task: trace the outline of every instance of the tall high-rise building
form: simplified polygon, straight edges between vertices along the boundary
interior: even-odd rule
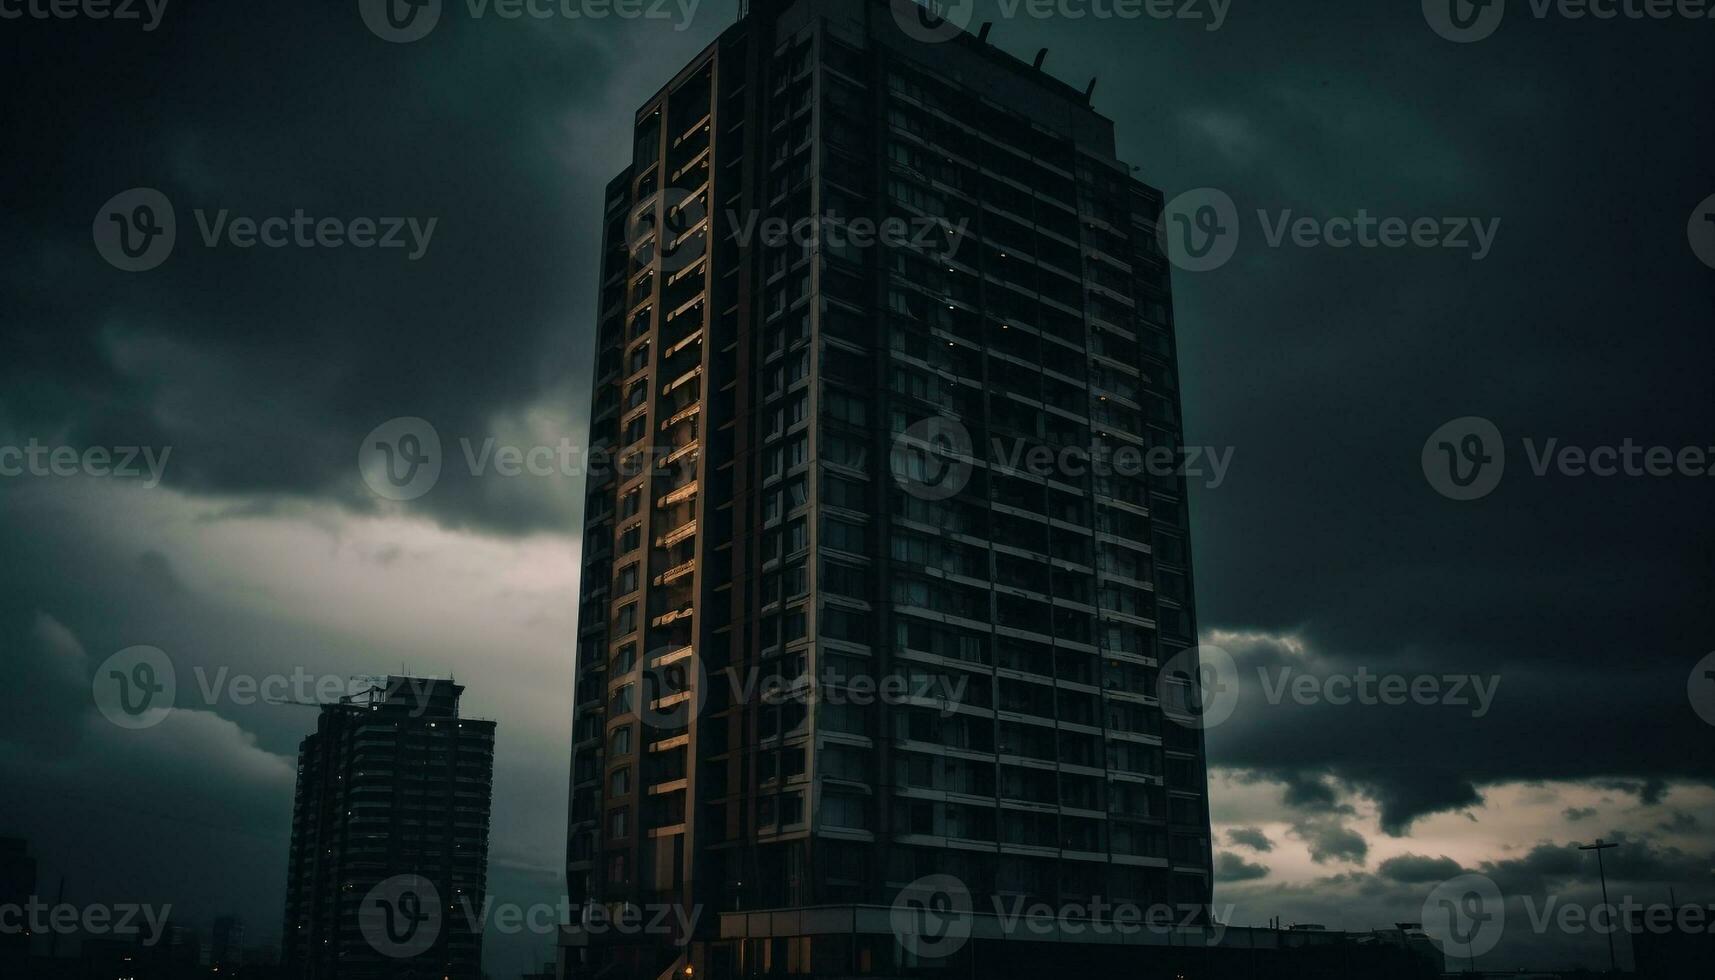
[[[315,732],[300,743],[287,881],[282,957],[285,975],[303,980],[418,980],[480,980],[482,935],[468,910],[481,910],[485,896],[495,722],[460,717],[458,705],[464,688],[449,680],[393,676],[365,692],[322,707]]]
[[[974,901],[1111,901],[1207,907],[1212,869],[1201,731],[1163,721],[1161,665],[1196,643],[1184,479],[1170,463],[1182,441],[1169,275],[1155,232],[1163,198],[1116,157],[1113,126],[1079,90],[951,25],[918,19],[915,4],[880,0],[753,0],[737,21],[636,112],[631,163],[606,188],[591,447],[614,462],[587,482],[567,874],[572,900],[604,912],[566,939],[572,969],[617,963],[636,976],[685,967],[717,977],[836,964],[841,972],[888,971],[914,953],[852,925],[813,931],[801,917],[756,915],[762,910],[888,907],[924,876],[947,876]],[[649,930],[611,927],[623,905],[692,909]]]

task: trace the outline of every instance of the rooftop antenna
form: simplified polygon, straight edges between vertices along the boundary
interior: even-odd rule
[[[1086,103],[1090,102],[1097,84],[1097,77],[1092,77],[1085,90],[1084,95]]]
[[[1034,59],[1033,64],[1033,68],[1040,70],[1044,62],[1048,52],[1048,48],[1044,47],[1039,50]]]
[[[989,34],[993,26],[993,22],[983,22],[980,27],[977,37],[978,42],[986,42]]]

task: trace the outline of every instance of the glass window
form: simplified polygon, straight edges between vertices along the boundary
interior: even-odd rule
[[[621,715],[633,712],[634,696],[634,685],[627,684],[614,691],[610,701],[609,708],[610,715]]]

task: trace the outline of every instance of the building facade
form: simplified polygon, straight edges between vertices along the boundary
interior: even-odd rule
[[[459,717],[462,686],[447,680],[390,676],[367,692],[321,708],[316,731],[300,743],[287,881],[282,958],[285,975],[306,980],[348,980],[354,978],[480,980],[482,936],[466,909],[481,909],[485,896],[495,722]]]
[[[607,186],[591,430],[592,470],[586,489],[567,879],[572,901],[604,912],[668,904],[705,913],[637,936],[575,923],[566,938],[568,973],[620,960],[637,976],[702,963],[718,975],[823,961],[884,971],[900,965],[898,949],[856,954],[849,939],[721,942],[719,917],[737,911],[890,905],[925,876],[950,876],[977,903],[1115,901],[1207,908],[1212,868],[1201,731],[1164,720],[1161,666],[1196,643],[1185,484],[1176,468],[1115,464],[1177,455],[1182,441],[1169,275],[1155,233],[1163,198],[1116,158],[1112,124],[1076,89],[968,34],[914,19],[915,6],[871,0],[755,0],[735,24],[637,111],[631,164]]]

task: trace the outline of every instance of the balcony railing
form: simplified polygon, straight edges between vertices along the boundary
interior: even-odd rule
[[[656,541],[657,547],[668,548],[695,535],[697,530],[697,522],[694,518],[658,537]]]

